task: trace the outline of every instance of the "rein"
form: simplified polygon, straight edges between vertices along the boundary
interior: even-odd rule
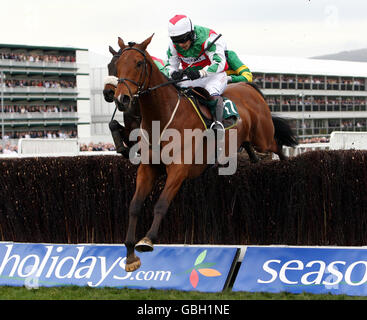
[[[148,88],[142,93],[147,93],[155,90],[159,88],[173,84],[175,84],[181,82],[191,80],[187,78],[186,79],[176,80],[170,80],[166,82],[160,84],[150,88]]]

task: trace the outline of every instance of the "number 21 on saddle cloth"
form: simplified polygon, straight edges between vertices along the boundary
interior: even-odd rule
[[[184,91],[184,95],[188,98],[199,117],[204,125],[205,129],[209,128],[213,121],[213,116],[211,116],[215,114],[216,105],[216,101],[209,101],[205,96],[198,92],[194,89],[188,89]],[[229,129],[233,127],[237,124],[239,117],[238,111],[236,106],[234,102],[227,98],[223,97],[224,106],[223,111],[223,125],[225,129]],[[209,110],[211,117],[208,117],[208,110]],[[205,112],[204,108],[209,109]]]

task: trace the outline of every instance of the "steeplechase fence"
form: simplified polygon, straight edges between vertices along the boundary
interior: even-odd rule
[[[233,244],[237,245],[276,244],[299,245],[367,245],[367,151],[357,150],[320,150],[301,154],[286,161],[265,160],[257,164],[252,164],[244,157],[239,157],[237,173],[229,176],[218,176],[216,168],[212,168],[196,179],[185,181],[173,202],[161,226],[159,243],[182,244]],[[79,155],[72,157],[25,157],[0,159],[0,241],[59,243],[120,243],[124,242],[128,219],[128,208],[134,192],[137,167],[121,156],[101,155],[87,157]],[[149,228],[152,221],[154,205],[164,185],[164,175],[157,182],[151,195],[146,199],[138,225],[137,237],[142,237]]]

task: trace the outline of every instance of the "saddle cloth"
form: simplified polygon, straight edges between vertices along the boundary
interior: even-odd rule
[[[213,116],[215,113],[216,105],[216,101],[210,101],[207,99],[208,95],[205,89],[201,88],[197,88],[193,89],[189,88],[183,91],[184,95],[188,98],[204,125],[205,129],[209,129],[213,121]],[[237,124],[239,117],[238,111],[236,106],[234,102],[227,98],[223,97],[224,108],[223,109],[223,125],[225,129],[229,129],[233,127]],[[204,114],[203,108],[208,108],[211,114],[211,118]]]

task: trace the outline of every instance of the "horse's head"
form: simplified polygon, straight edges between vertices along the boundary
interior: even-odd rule
[[[115,51],[110,45],[109,47],[109,51],[112,55],[112,59],[108,65],[108,75],[105,80],[103,92],[104,97],[105,101],[109,102],[109,103],[114,101],[114,96],[117,85],[117,72],[116,63],[118,59],[120,52]]]
[[[115,65],[117,71],[118,83],[114,97],[125,111],[131,104],[131,102],[147,89],[152,69],[152,65],[150,55],[145,51],[151,40],[153,35],[140,44],[130,43],[127,47],[120,37],[118,42],[121,52]]]

